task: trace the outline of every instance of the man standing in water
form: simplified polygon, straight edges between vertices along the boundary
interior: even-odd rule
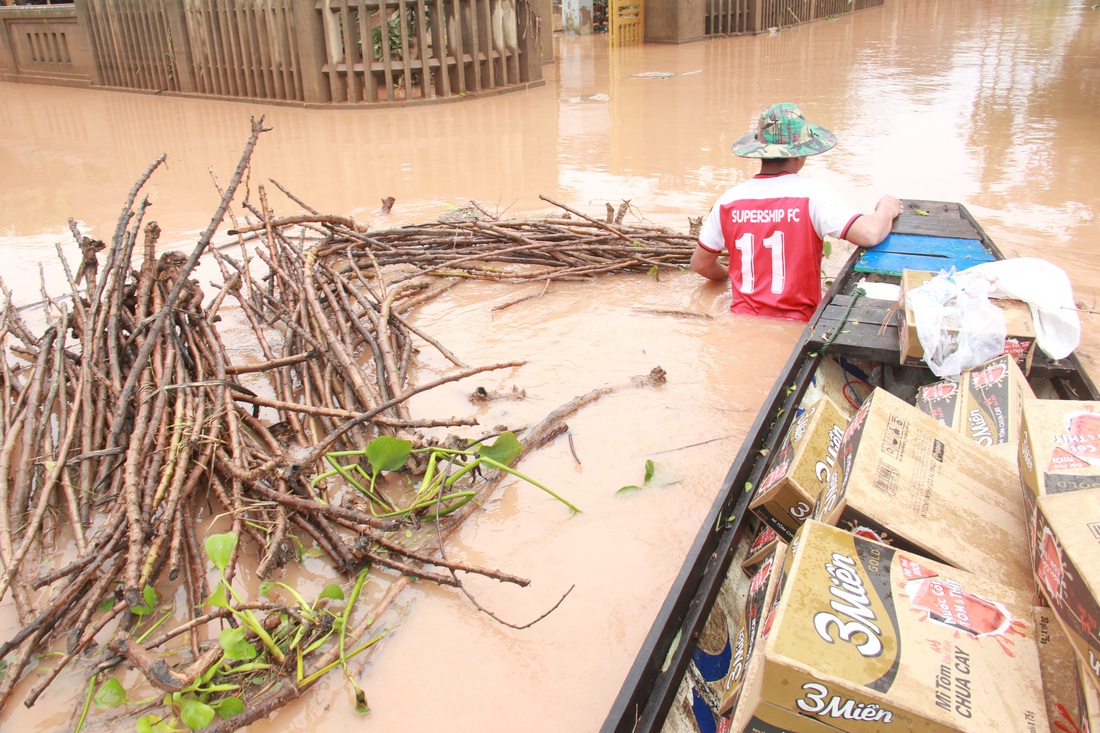
[[[873,213],[866,216],[845,202],[830,185],[799,176],[807,157],[828,151],[837,144],[836,137],[824,128],[808,123],[797,105],[783,102],[766,108],[760,115],[757,129],[744,134],[733,146],[733,152],[740,157],[762,159],[759,175],[726,191],[716,202],[703,225],[691,262],[693,271],[713,281],[732,281],[732,312],[808,321],[821,300],[821,265],[824,236],[840,238],[865,248],[879,244],[889,233],[894,219],[903,212],[902,202],[890,195],[882,196]],[[717,262],[721,251],[729,251],[729,272]]]

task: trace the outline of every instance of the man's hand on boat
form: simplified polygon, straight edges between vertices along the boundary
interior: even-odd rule
[[[882,242],[890,232],[894,221],[904,210],[902,202],[894,196],[887,194],[879,200],[872,215],[864,214],[854,221],[850,227],[845,238],[854,245],[866,247],[874,246]]]

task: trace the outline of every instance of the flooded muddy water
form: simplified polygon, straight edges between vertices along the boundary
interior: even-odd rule
[[[730,147],[768,103],[791,100],[840,138],[836,149],[810,160],[802,173],[831,182],[854,204],[868,211],[881,195],[963,202],[1007,255],[1046,258],[1068,271],[1083,312],[1081,356],[1094,378],[1098,374],[1100,262],[1100,139],[1093,133],[1100,102],[1100,22],[1088,2],[889,0],[886,7],[762,36],[612,50],[604,37],[559,37],[545,87],[451,104],[381,110],[312,109],[0,84],[0,274],[20,304],[40,300],[41,279],[52,293],[65,292],[55,244],[74,257],[68,218],[94,237],[109,238],[130,187],[159,154],[168,156],[145,190],[165,248],[190,250],[217,203],[248,136],[250,116],[263,115],[271,131],[260,137],[246,189],[253,202],[262,183],[277,214],[300,214],[302,209],[268,182],[273,179],[315,210],[354,218],[374,229],[429,221],[470,203],[520,218],[553,210],[540,195],[602,219],[607,204],[631,203],[627,222],[644,220],[684,231],[725,188],[755,174],[754,164],[731,155]],[[577,396],[663,367],[669,380],[661,389],[620,389],[569,419],[569,434],[523,461],[522,468],[581,507],[577,516],[534,488],[508,482],[458,534],[451,555],[532,579],[526,590],[470,580],[479,602],[513,624],[525,625],[570,593],[550,616],[522,631],[497,624],[453,590],[416,585],[399,598],[387,637],[355,672],[372,705],[366,718],[354,713],[352,690],[337,674],[254,730],[318,729],[492,731],[586,731],[598,729],[759,406],[801,331],[799,325],[730,315],[728,291],[684,272],[659,279],[629,276],[542,287],[465,283],[421,309],[416,322],[471,365],[523,359],[524,367],[469,379],[412,403],[417,414],[476,415],[483,425],[534,423]],[[76,677],[60,681],[28,712],[17,697],[0,716],[0,726],[42,731],[63,728],[83,696]],[[474,406],[465,396],[479,385],[489,390],[524,389],[527,399]],[[658,467],[653,487],[621,494],[618,488],[641,482],[647,458]],[[448,367],[425,348],[421,379],[432,379]],[[10,596],[0,603],[0,636],[11,636]],[[529,292],[539,297],[501,311],[491,309]],[[397,200],[390,215],[377,213],[387,195]],[[840,246],[828,265],[835,268],[848,249]]]

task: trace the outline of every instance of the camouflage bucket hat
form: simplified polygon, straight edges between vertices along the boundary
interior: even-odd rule
[[[837,144],[837,139],[831,132],[817,125],[810,124],[797,106],[791,103],[779,103],[766,108],[760,115],[756,130],[748,132],[734,143],[733,151],[738,157],[753,158],[792,158],[808,156],[826,152]]]

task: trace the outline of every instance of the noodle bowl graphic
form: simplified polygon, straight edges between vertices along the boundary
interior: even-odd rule
[[[956,638],[961,638],[964,633],[977,640],[986,637],[991,637],[1008,657],[1015,657],[1013,635],[1025,636],[1029,625],[1024,621],[1013,619],[1008,609],[1000,603],[965,591],[959,581],[938,575],[932,569],[922,566],[918,560],[899,553],[898,560],[904,579],[896,581],[901,593],[908,597],[912,611],[920,615],[922,620],[926,619],[954,630]]]
[[[1056,447],[1061,449],[1091,466],[1100,467],[1100,414],[1090,411],[1080,411],[1065,415],[1065,431],[1064,440],[1056,442]]]
[[[948,399],[956,395],[958,391],[958,384],[950,381],[945,381],[921,388],[921,396],[930,403],[941,399]]]
[[[1052,602],[1064,601],[1063,595],[1065,587],[1066,570],[1060,545],[1050,529],[1044,526],[1042,539],[1040,547],[1041,554],[1036,572],[1036,576],[1047,592]]]
[[[783,479],[787,474],[789,466],[789,461],[786,456],[781,455],[778,462],[769,472],[761,482],[761,491],[765,491]]]
[[[975,388],[982,388],[999,383],[1008,373],[1007,367],[1003,364],[994,364],[987,367],[971,373],[970,377],[971,383]]]
[[[1001,604],[964,591],[958,585],[937,576],[910,579],[905,586],[905,591],[913,606],[927,612],[929,620],[967,633],[975,637],[1004,635],[1012,628],[1013,620],[1008,610]]]
[[[848,522],[848,532],[862,539],[869,540],[887,545],[891,545],[894,543],[887,532],[878,530],[861,524],[853,520]]]

